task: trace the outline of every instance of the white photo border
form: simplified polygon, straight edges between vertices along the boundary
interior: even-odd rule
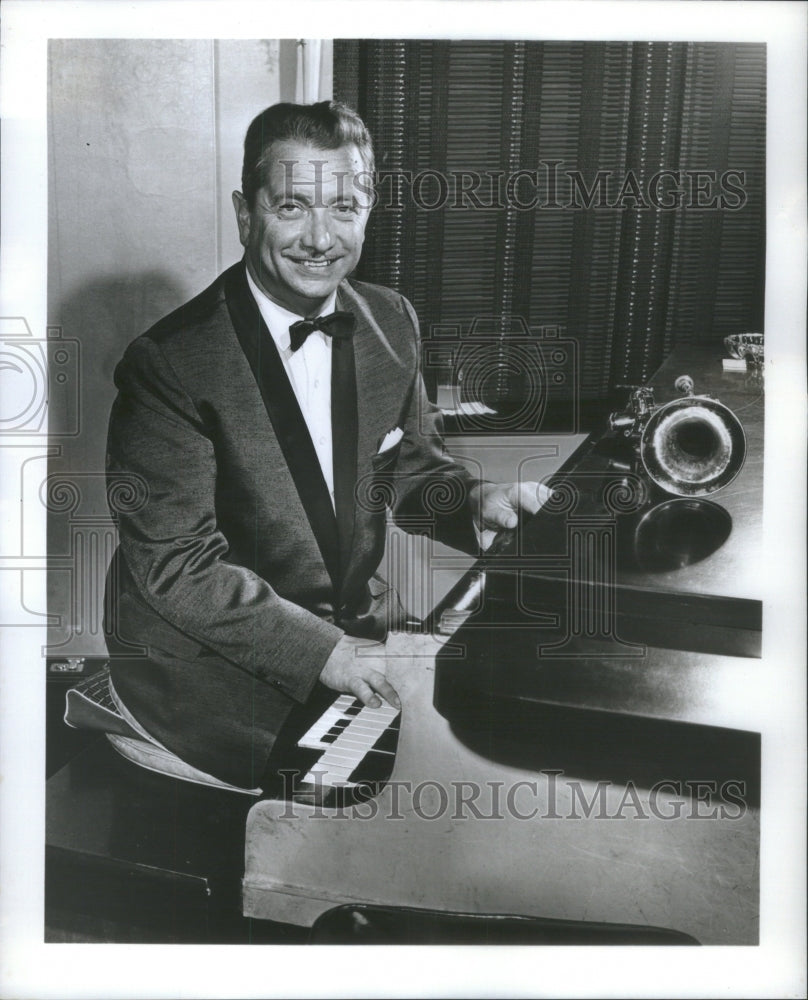
[[[760,946],[690,949],[684,959],[675,951],[570,948],[412,949],[384,948],[317,951],[317,962],[295,948],[221,947],[120,945],[47,945],[43,944],[44,740],[44,700],[40,654],[45,629],[8,629],[2,639],[2,837],[0,850],[2,974],[0,995],[17,998],[309,996],[660,996],[773,997],[805,995],[805,581],[806,31],[808,4],[762,2],[690,3],[644,0],[629,2],[469,2],[462,0],[392,2],[300,0],[294,4],[161,0],[110,3],[105,0],[5,0],[2,23],[2,292],[0,316],[25,316],[36,336],[46,328],[47,218],[47,42],[49,38],[195,38],[388,37],[403,24],[408,37],[658,40],[767,42],[768,57],[766,352],[767,356],[766,479],[764,510],[764,665],[771,677],[763,736],[761,914]],[[4,525],[20,515],[12,484],[5,483],[1,509]],[[44,508],[40,534],[31,537],[45,549]]]

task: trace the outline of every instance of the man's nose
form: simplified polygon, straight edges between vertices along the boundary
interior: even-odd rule
[[[332,246],[333,241],[330,229],[327,209],[315,207],[308,214],[307,222],[301,239],[307,248],[323,254]]]

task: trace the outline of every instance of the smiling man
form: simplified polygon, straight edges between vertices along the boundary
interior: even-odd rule
[[[359,262],[370,205],[368,186],[371,177],[372,159],[365,163],[356,144],[348,144],[335,149],[319,150],[306,141],[292,139],[273,142],[269,163],[261,156],[256,163],[264,164],[261,176],[246,169],[242,181],[245,192],[234,192],[233,197],[241,242],[245,248],[248,273],[266,296],[301,316],[323,307]],[[367,147],[364,155],[372,157]]]
[[[318,685],[354,694],[367,704],[398,700],[385,675],[385,638],[397,619],[397,597],[375,574],[385,547],[384,495],[396,516],[411,525],[415,517],[437,538],[471,553],[496,529],[515,526],[518,508],[538,509],[535,484],[478,484],[444,452],[439,412],[428,402],[419,371],[417,319],[408,301],[391,290],[349,279],[360,257],[369,211],[374,150],[362,119],[342,105],[325,102],[310,106],[275,104],[253,120],[245,140],[242,191],[232,195],[245,257],[200,294],[131,344],[115,373],[118,392],[109,423],[108,474],[139,474],[149,497],[143,508],[119,515],[120,543],[108,579],[110,652],[124,652],[120,638],[148,647],[147,658],[111,660],[112,693],[122,715],[147,738],[157,740],[194,769],[240,786],[260,785],[273,744],[293,708],[305,703]],[[368,656],[368,639],[379,643]]]

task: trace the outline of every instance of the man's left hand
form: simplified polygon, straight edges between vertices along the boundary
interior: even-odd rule
[[[489,547],[498,531],[505,529],[513,529],[517,527],[519,511],[523,510],[530,514],[535,514],[552,495],[551,490],[538,482],[524,482],[522,483],[498,484],[482,483],[472,489],[470,496],[473,509],[479,516],[478,526],[481,534],[481,544],[484,550]]]

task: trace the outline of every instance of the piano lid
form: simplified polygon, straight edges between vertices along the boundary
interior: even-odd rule
[[[693,377],[697,394],[710,394],[729,407],[740,421],[746,437],[746,459],[737,479],[699,504],[676,503],[640,476],[622,474],[619,465],[620,437],[612,432],[591,440],[555,478],[562,495],[556,509],[547,508],[525,523],[510,551],[521,556],[544,556],[566,550],[568,529],[607,517],[614,525],[621,544],[616,561],[616,583],[622,586],[693,595],[709,595],[759,602],[761,596],[764,398],[761,377],[722,370],[719,348],[691,347],[675,351],[651,380],[659,405],[677,397],[674,380],[685,372]],[[522,479],[531,479],[530,462],[524,464]]]

